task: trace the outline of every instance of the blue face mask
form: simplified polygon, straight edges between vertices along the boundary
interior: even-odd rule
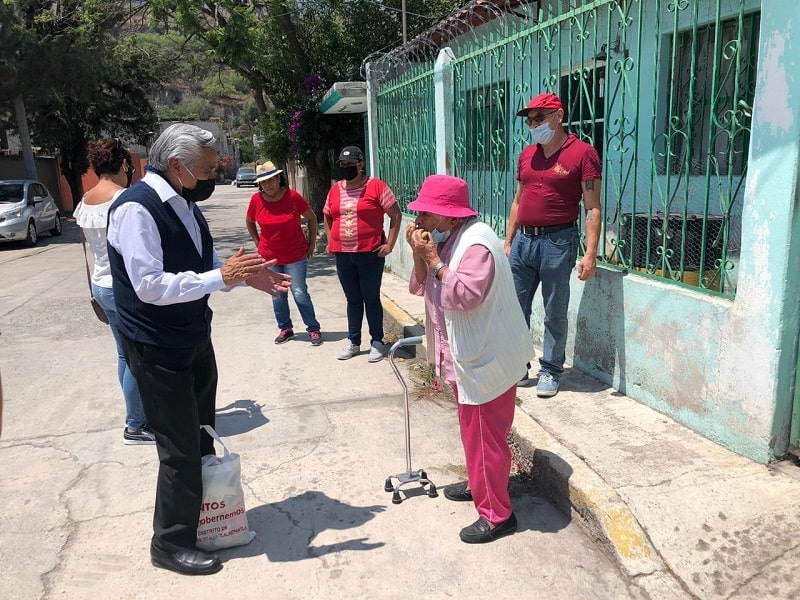
[[[438,245],[445,242],[450,236],[452,230],[443,231],[439,231],[438,229],[434,229],[429,232],[431,236],[431,240],[432,240],[434,244]]]
[[[535,127],[531,127],[532,143],[545,145],[551,141],[554,135],[555,131],[550,127],[549,123],[546,121]]]

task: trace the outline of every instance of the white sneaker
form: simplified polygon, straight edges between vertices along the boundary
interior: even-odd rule
[[[341,360],[346,360],[351,358],[360,352],[360,346],[354,344],[348,340],[340,353],[339,352],[338,359]]]
[[[370,354],[369,352],[368,362],[373,363],[383,360],[385,351],[385,348],[383,343],[379,341],[374,341],[371,345]]]

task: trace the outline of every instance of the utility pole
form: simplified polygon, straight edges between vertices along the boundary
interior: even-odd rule
[[[17,123],[17,128],[21,142],[21,146],[26,175],[27,179],[38,179],[30,138],[27,122],[26,112],[22,95],[19,95],[14,98],[14,107]]]
[[[406,7],[406,0],[401,0],[402,25],[402,30],[403,42],[404,46],[407,41],[407,30]]]

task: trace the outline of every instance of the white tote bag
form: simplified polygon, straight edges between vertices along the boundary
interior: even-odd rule
[[[255,536],[255,532],[250,532],[245,507],[240,475],[240,458],[238,454],[230,453],[213,428],[207,425],[200,425],[224,450],[224,455],[220,457],[210,455],[203,457],[202,470],[203,494],[197,536],[197,548],[206,551],[214,551],[225,548],[248,544]]]

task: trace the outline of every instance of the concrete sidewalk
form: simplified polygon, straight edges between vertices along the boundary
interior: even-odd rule
[[[787,599],[800,597],[800,534],[800,468],[788,463],[764,466],[738,456],[577,370],[567,369],[559,394],[549,399],[537,398],[534,387],[518,388],[519,404],[512,433],[519,467],[530,470],[539,489],[558,506],[580,516],[584,527],[620,568],[653,598],[758,598]],[[387,320],[398,335],[418,334],[424,321],[423,299],[409,295],[406,281],[386,272],[382,289]]]

